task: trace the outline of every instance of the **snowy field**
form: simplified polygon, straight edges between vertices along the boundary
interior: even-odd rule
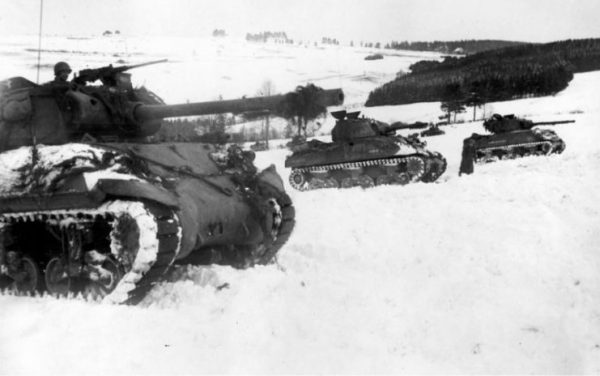
[[[448,160],[448,171],[434,184],[297,192],[287,187],[297,209],[297,228],[280,252],[277,264],[242,271],[220,266],[178,268],[136,308],[56,299],[0,296],[0,374],[30,373],[35,374],[351,373],[599,374],[600,366],[600,72],[577,74],[566,90],[554,96],[487,104],[486,113],[516,114],[536,121],[575,119],[576,123],[552,127],[567,144],[564,154],[547,157],[532,157],[476,166],[474,175],[458,177],[462,140],[474,132],[483,133],[481,120],[445,127],[445,135],[426,139],[429,149],[441,152]],[[155,43],[142,40],[79,40],[54,38],[47,50],[102,51],[96,54],[46,53],[42,61],[48,64],[67,59],[75,70],[85,68],[88,56],[94,60],[90,67],[125,59],[128,64],[168,57],[170,63],[141,69],[132,73],[169,102],[252,96],[265,78],[271,79],[280,92],[311,81],[325,88],[342,87],[348,96],[347,105],[359,109],[369,91],[422,57],[439,58],[433,54],[399,53],[374,62],[362,60],[371,50],[354,48],[257,45],[227,39]],[[35,80],[35,53],[23,51],[34,43],[33,39],[0,40],[2,78],[20,74]],[[366,108],[363,113],[383,121],[433,121],[441,114],[438,102],[409,105]],[[277,149],[257,153],[257,164],[264,168],[273,162],[286,180],[290,171],[283,166],[287,150]],[[51,70],[45,69],[42,81],[51,80]]]

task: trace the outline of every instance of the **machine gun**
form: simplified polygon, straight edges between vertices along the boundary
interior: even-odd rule
[[[496,134],[524,130],[529,130],[536,126],[543,125],[553,125],[570,123],[574,123],[576,120],[552,121],[534,122],[530,120],[519,118],[512,114],[503,116],[499,114],[494,114],[490,119],[484,121],[483,125],[486,130],[492,133]]]
[[[79,71],[72,81],[80,85],[84,85],[89,82],[89,84],[99,79],[104,86],[121,87],[127,89],[131,89],[131,84],[130,75],[123,72],[132,69],[165,62],[167,61],[167,59],[158,60],[134,65],[129,65],[114,67],[110,63],[110,65],[98,68],[84,69]]]

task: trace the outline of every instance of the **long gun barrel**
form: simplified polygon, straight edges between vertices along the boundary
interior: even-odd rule
[[[395,122],[391,124],[390,125],[391,130],[412,129],[420,129],[425,128],[429,125],[427,123],[421,122],[409,123],[411,124],[400,122]]]
[[[554,121],[538,122],[534,122],[533,124],[534,126],[541,125],[553,125],[562,124],[573,123],[576,121],[574,120],[566,120],[562,121]]]
[[[141,104],[136,107],[133,112],[134,118],[138,121],[175,117],[201,115],[229,113],[242,113],[262,111],[266,110],[275,112],[283,106],[288,98],[287,95],[278,95],[261,97],[245,98],[239,99],[169,105],[149,105]],[[319,91],[316,96],[315,103],[322,106],[334,106],[342,104],[344,99],[344,95],[342,89],[329,89]]]

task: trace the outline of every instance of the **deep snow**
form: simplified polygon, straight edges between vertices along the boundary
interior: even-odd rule
[[[480,121],[443,127],[447,135],[427,138],[428,148],[441,152],[448,160],[448,171],[434,184],[297,192],[287,186],[296,208],[298,224],[288,243],[280,251],[277,264],[242,271],[220,266],[178,268],[136,308],[78,301],[0,296],[0,374],[223,373],[600,373],[600,214],[600,100],[600,72],[577,74],[567,89],[555,96],[488,104],[485,112],[513,113],[537,120],[576,119],[576,123],[553,127],[568,146],[563,154],[476,165],[474,175],[457,177],[462,140],[474,132],[484,132]],[[169,103],[187,99],[212,100],[217,92],[229,98],[251,93],[268,71],[280,92],[312,80],[325,88],[342,87],[348,95],[347,105],[356,108],[372,89],[423,56],[387,56],[382,61],[365,62],[366,51],[341,47],[321,49],[208,40],[193,54],[182,40],[162,46],[127,41],[128,51],[152,51],[154,57],[177,55],[181,63],[136,70]],[[431,121],[440,115],[439,102],[368,108],[363,113],[384,121]],[[291,172],[282,166],[288,150],[278,149],[258,153],[256,163],[263,168],[273,162],[284,179]],[[16,64],[24,58],[19,55],[2,62],[3,78],[20,72]],[[153,70],[189,78],[183,86],[180,80],[150,77]],[[202,68],[203,85],[189,68]],[[213,68],[231,79],[211,74]],[[78,43],[82,41],[62,40],[56,44]],[[109,53],[101,63],[113,62]],[[324,79],[328,69],[334,78]]]

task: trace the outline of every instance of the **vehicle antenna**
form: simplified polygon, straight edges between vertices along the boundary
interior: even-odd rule
[[[37,69],[37,74],[36,83],[40,84],[39,83],[40,68],[41,54],[42,33],[42,29],[43,9],[43,0],[40,0],[40,9],[39,26],[38,47]]]
[[[38,47],[37,70],[37,74],[36,83],[39,84],[40,67],[41,59],[41,52],[42,30],[43,8],[43,0],[40,0],[40,15],[39,24]],[[31,166],[32,170],[36,165],[39,158],[39,155],[37,147],[37,140],[36,131],[32,122],[30,128],[31,137],[32,141],[32,147],[31,152],[32,162]]]

